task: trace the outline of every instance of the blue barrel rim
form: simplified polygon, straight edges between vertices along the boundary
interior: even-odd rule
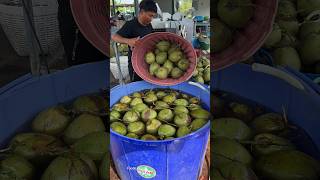
[[[196,138],[203,134],[207,132],[208,129],[210,134],[210,123],[211,117],[210,117],[205,125],[196,131],[193,132],[187,135],[182,137],[165,140],[143,140],[131,138],[117,133],[112,130],[110,126],[110,131],[111,135],[115,135],[115,136],[123,138],[122,142],[123,141],[125,141],[130,140],[131,142],[129,143],[142,144],[153,144],[151,145],[160,144],[170,144],[175,142],[182,141],[187,138],[190,139]],[[159,88],[160,89],[166,89],[168,86],[163,86],[157,85],[152,84],[145,81],[136,81],[138,82],[133,82],[129,84],[132,85],[139,84],[143,82],[151,85],[156,87],[155,89]],[[123,88],[123,85],[118,85],[110,89],[110,92],[114,91],[120,88]],[[207,93],[210,97],[210,89],[207,87],[209,86],[203,86],[209,91],[207,92],[204,91],[204,93]],[[178,86],[187,82],[183,82],[183,83],[175,85],[176,86]],[[109,107],[110,105],[109,109],[112,105],[110,102]],[[170,87],[172,87],[173,86],[169,86]],[[176,88],[171,88],[174,89]]]

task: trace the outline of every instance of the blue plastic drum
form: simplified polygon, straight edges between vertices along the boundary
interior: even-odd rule
[[[194,180],[198,179],[204,159],[210,131],[210,121],[206,125],[197,131],[184,137],[170,140],[160,141],[143,141],[130,138],[118,134],[111,130],[110,137],[110,148],[117,172],[121,179],[126,180],[141,180],[145,179],[164,180]],[[118,86],[112,89],[110,95],[110,108],[119,101],[121,97],[132,93],[146,89],[161,88],[168,88],[147,83],[147,82],[142,81],[140,82],[136,82],[123,86]],[[192,82],[186,82],[169,88],[179,90],[185,93],[198,97],[203,102],[202,106],[209,111],[210,105],[210,93],[208,89]]]
[[[277,69],[270,67],[266,67],[263,65],[255,65],[251,67],[243,64],[237,64],[211,74],[211,78],[213,82],[211,89],[221,90],[238,95],[243,98],[248,99],[262,105],[275,112],[282,113],[285,108],[288,119],[293,123],[303,129],[308,135],[308,137],[304,137],[297,142],[297,146],[303,151],[320,160],[320,130],[319,132],[320,124],[319,118],[320,116],[320,96],[310,86],[297,76],[288,72],[283,69]]]
[[[92,63],[75,66],[62,71],[38,77],[34,77],[29,74],[22,77],[16,80],[4,87],[0,89],[0,149],[6,146],[10,138],[16,133],[30,131],[30,123],[32,120],[38,113],[46,108],[70,101],[79,96],[92,93],[97,93],[102,89],[106,89],[109,83],[108,61],[104,61],[102,62]]]

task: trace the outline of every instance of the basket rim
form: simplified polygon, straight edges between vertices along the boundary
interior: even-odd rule
[[[133,48],[132,55],[132,63],[131,61],[134,70],[138,75],[140,77],[144,80],[152,84],[160,85],[165,86],[170,86],[179,84],[189,80],[191,78],[196,67],[197,61],[197,55],[192,45],[192,44],[182,37],[170,32],[154,32],[147,35],[140,39],[136,42],[136,46]],[[182,79],[184,80],[177,81],[179,80],[173,80],[168,82],[167,79],[161,80],[159,79],[155,80],[149,79],[149,77],[143,73],[141,73],[138,59],[138,54],[136,50],[142,46],[144,41],[147,39],[152,38],[150,37],[161,35],[159,34],[169,36],[174,36],[174,37],[179,39],[183,42],[189,45],[191,48],[192,47],[192,56],[194,58],[195,64],[193,68],[192,73],[188,74],[189,75]],[[184,75],[185,76],[186,72]]]
[[[272,31],[272,29],[276,15],[277,10],[278,6],[278,0],[272,0],[267,2],[269,3],[268,5],[264,7],[269,9],[268,13],[265,16],[265,21],[258,25],[262,27],[263,31],[259,31],[259,36],[258,38],[256,37],[252,46],[248,47],[249,46],[245,46],[247,50],[239,50],[229,54],[226,58],[225,56],[227,55],[223,54],[223,51],[218,53],[211,53],[210,56],[214,61],[211,64],[213,71],[216,71],[227,67],[232,65],[232,64],[240,62],[245,60],[249,57],[253,55],[263,44],[269,35]]]
[[[99,6],[105,7],[104,0],[89,0],[91,1],[83,0],[70,0],[70,5],[73,16],[76,23],[79,29],[89,42],[105,55],[108,56],[110,54],[108,49],[110,40],[108,35],[109,29],[108,25],[109,19],[108,21],[108,16],[103,15],[99,16],[99,19],[93,20],[92,19],[89,12],[88,7],[93,4],[99,4]],[[96,21],[107,24],[106,25],[105,30],[105,34],[101,34],[95,27],[94,21],[95,23]]]

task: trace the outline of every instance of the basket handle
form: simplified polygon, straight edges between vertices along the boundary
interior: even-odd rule
[[[189,80],[188,84],[195,86],[205,91],[205,92],[210,93],[210,90],[209,92],[208,88],[201,84],[196,82],[190,81]]]
[[[262,64],[254,63],[252,65],[252,70],[254,71],[263,73],[276,77],[285,81],[291,85],[296,88],[304,91],[306,90],[303,84],[297,79],[284,71],[281,70],[273,67]]]

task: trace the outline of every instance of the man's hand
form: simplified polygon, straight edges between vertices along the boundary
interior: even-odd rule
[[[141,37],[138,37],[129,39],[128,40],[127,44],[132,48],[135,48],[133,47],[137,44],[136,43],[140,38]]]

